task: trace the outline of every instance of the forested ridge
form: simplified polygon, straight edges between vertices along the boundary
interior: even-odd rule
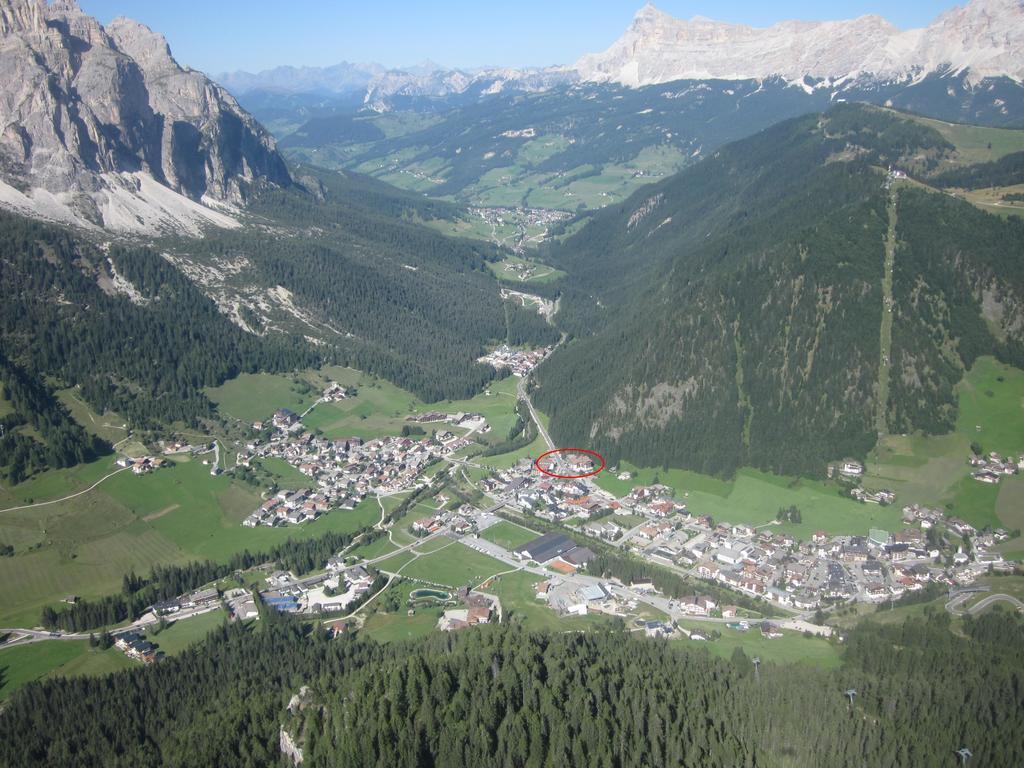
[[[953,147],[932,129],[892,112],[845,104],[829,112],[788,121],[722,150],[695,166],[591,217],[589,224],[562,244],[552,244],[542,258],[568,272],[558,323],[570,336],[567,343],[537,370],[535,402],[552,417],[551,431],[559,443],[594,446],[614,463],[621,457],[642,465],[672,465],[726,476],[745,464],[784,474],[822,474],[828,461],[847,456],[864,457],[876,442],[884,253],[891,203],[883,169],[891,164],[930,173]],[[956,405],[951,386],[979,353],[1014,360],[1022,338],[1020,268],[1005,261],[1024,247],[1024,228],[942,195],[897,188],[894,358],[900,365],[886,408],[897,431],[945,432]],[[994,304],[1002,321],[997,329],[983,316]],[[956,245],[939,246],[938,233]],[[918,374],[914,364],[929,361]]]
[[[109,452],[110,447],[84,430],[41,381],[10,361],[0,348],[0,398],[7,399],[11,412],[0,418],[0,476],[17,483],[37,471],[49,467],[61,468],[92,460],[101,454]],[[21,430],[26,427],[35,431],[36,435],[26,434]]]
[[[0,279],[4,300],[0,306],[0,343],[9,395],[15,395],[18,418],[36,428],[40,439],[34,446],[8,428],[0,452],[0,465],[13,480],[45,467],[63,467],[94,457],[101,446],[82,430],[53,395],[53,384],[79,387],[81,396],[98,412],[116,410],[134,426],[145,427],[177,421],[193,422],[212,413],[212,406],[200,391],[245,371],[285,370],[312,365],[322,358],[300,339],[255,337],[234,325],[186,278],[151,249],[135,246],[111,246],[105,252],[67,230],[10,214],[0,213]],[[115,288],[118,276],[134,287],[135,295]]]
[[[97,412],[116,411],[134,428],[158,429],[179,421],[193,426],[217,414],[202,390],[249,371],[283,372],[337,362],[381,375],[428,401],[474,396],[495,375],[493,368],[476,362],[490,345],[507,341],[518,344],[554,343],[558,335],[540,316],[504,301],[486,263],[502,256],[492,245],[440,235],[417,222],[456,216],[460,210],[448,203],[427,200],[364,177],[306,170],[307,189],[267,190],[250,206],[261,222],[235,230],[210,230],[203,239],[162,238],[151,247],[131,244],[95,245],[81,233],[0,212],[0,278],[4,299],[0,312],[0,349],[20,406],[7,419],[0,445],[0,472],[16,482],[43,468],[67,466],[93,457],[102,448],[76,424],[53,396],[54,387],[72,387]],[[301,309],[338,332],[311,344],[306,325],[269,330],[255,311],[244,305],[238,312],[260,335],[242,329],[193,281],[160,254],[169,252],[192,260],[240,258],[252,266],[247,292],[285,287]],[[35,406],[28,408],[24,383],[31,379]],[[25,435],[22,425],[30,425],[37,435]]]
[[[758,675],[742,650],[725,662],[694,646],[637,638],[621,632],[533,633],[516,626],[487,627],[384,646],[348,634],[332,641],[321,631],[271,613],[251,629],[229,624],[183,655],[155,665],[96,679],[64,679],[26,685],[0,713],[0,763],[11,766],[259,766],[288,764],[278,748],[282,726],[303,750],[305,766],[654,766],[905,767],[954,765],[956,749],[968,745],[979,765],[1011,766],[1024,762],[1024,696],[1021,677],[1024,630],[1019,616],[993,611],[951,632],[949,616],[939,611],[898,625],[863,624],[849,632],[840,669],[762,663]],[[308,690],[288,712],[289,700],[305,686]],[[844,692],[852,687],[857,692],[852,707]]]
[[[338,362],[378,374],[427,401],[474,396],[496,374],[491,367],[476,362],[490,346],[508,340],[518,343],[551,343],[558,336],[539,316],[529,317],[505,303],[487,263],[504,257],[495,246],[478,241],[448,237],[421,225],[422,221],[453,218],[461,211],[449,203],[427,200],[362,176],[307,169],[308,192],[301,189],[265,190],[249,209],[275,224],[209,233],[202,241],[169,241],[167,247],[192,259],[242,260],[248,264],[247,285],[270,290],[280,285],[288,290],[296,303],[323,325],[338,332],[322,336],[330,356]],[[288,227],[288,236],[282,236],[281,227]]]

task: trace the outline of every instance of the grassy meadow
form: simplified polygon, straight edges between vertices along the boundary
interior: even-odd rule
[[[1020,507],[1024,494],[1024,476],[1004,478],[998,485],[990,486],[971,480],[968,462],[971,442],[978,442],[984,450],[1015,456],[1024,454],[1024,372],[987,357],[979,358],[958,386],[959,411],[955,432],[941,436],[895,435],[884,437],[868,458],[866,483],[874,487],[889,487],[897,492],[897,505],[914,502],[941,507],[977,526],[1003,526],[1012,529],[1024,527],[1024,512]]]
[[[259,551],[290,538],[316,537],[327,531],[350,532],[379,520],[379,506],[369,499],[354,510],[335,510],[315,521],[298,527],[249,529],[241,526],[241,520],[261,502],[256,490],[223,476],[213,477],[199,461],[183,461],[149,475],[137,476],[125,471],[109,479],[93,491],[66,502],[9,512],[4,509],[31,499],[59,498],[88,486],[113,469],[112,459],[105,459],[92,464],[46,473],[15,488],[17,498],[0,498],[0,540],[15,545],[17,555],[0,559],[0,626],[36,626],[41,608],[72,594],[91,599],[120,590],[122,575],[132,570],[144,575],[154,563],[181,563],[202,559],[225,561],[241,550]]]
[[[672,642],[688,648],[705,648],[715,655],[728,659],[737,647],[741,647],[749,658],[758,657],[764,662],[773,662],[779,664],[799,663],[828,668],[839,667],[840,657],[838,648],[826,639],[804,637],[801,633],[784,631],[782,637],[771,639],[764,638],[757,627],[744,631],[730,629],[726,625],[684,620],[679,622],[680,626],[707,631],[718,630],[722,637],[713,641],[696,641],[684,638]]]
[[[140,665],[115,648],[103,650],[90,648],[87,640],[71,641],[47,640],[35,643],[7,648],[0,647],[0,701],[10,696],[18,689],[29,682],[56,677],[97,676]]]

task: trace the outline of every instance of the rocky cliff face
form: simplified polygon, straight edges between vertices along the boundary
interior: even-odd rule
[[[163,37],[135,22],[120,18],[105,28],[80,10],[75,0],[0,0],[0,182],[0,202],[44,216],[116,229],[141,230],[193,227],[200,221],[229,224],[223,215],[204,204],[243,204],[257,185],[290,183],[289,173],[269,134],[222,89],[203,75],[176,64]]]
[[[926,28],[902,31],[875,15],[845,21],[823,22],[786,21],[764,29],[718,22],[698,16],[688,21],[675,19],[648,3],[640,10],[626,33],[604,52],[584,56],[574,65],[583,80],[641,86],[686,79],[756,79],[776,76],[800,82],[806,77],[831,83],[863,79],[900,80],[922,77],[932,72],[969,72],[974,83],[989,77],[1008,77],[1017,81],[1024,79],[1024,3],[1020,0],[972,0],[966,6],[944,13]]]

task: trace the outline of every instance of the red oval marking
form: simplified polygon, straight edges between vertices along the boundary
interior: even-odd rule
[[[587,449],[571,447],[550,450],[540,455],[535,461],[535,465],[539,471],[548,476],[559,479],[580,479],[593,476],[598,474],[605,469],[606,464],[603,456],[599,453],[595,451]],[[548,456],[555,454],[569,452],[581,453],[596,457],[600,462],[600,466],[592,471],[583,474],[569,475],[556,474],[545,469],[541,464],[541,460]]]

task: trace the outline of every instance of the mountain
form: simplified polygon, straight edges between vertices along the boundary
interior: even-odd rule
[[[363,104],[379,113],[397,108],[400,97],[475,94],[481,97],[501,92],[534,93],[583,83],[613,83],[634,88],[680,81],[761,81],[779,79],[808,92],[821,89],[834,99],[850,94],[912,87],[929,78],[963,76],[971,90],[1006,81],[1020,85],[1024,74],[1024,4],[1021,0],[971,0],[966,6],[943,13],[929,27],[903,31],[876,14],[849,20],[817,22],[785,21],[763,29],[695,17],[687,21],[675,19],[649,3],[639,10],[627,31],[604,52],[583,55],[572,65],[542,68],[450,70],[431,63],[418,67],[388,70],[378,65],[341,64],[323,68],[282,67],[253,75],[245,72],[225,73],[219,80],[242,96],[251,92],[345,94],[362,93]],[[1001,93],[990,98],[1006,102]]]
[[[313,93],[336,94],[356,91],[364,92],[373,78],[387,71],[385,67],[375,63],[359,64],[344,61],[328,67],[304,67],[282,66],[253,73],[242,71],[227,72],[214,76],[218,82],[233,93],[242,94],[254,91],[268,91],[282,93]]]
[[[1003,127],[1024,126],[1024,4],[1019,0],[973,0],[965,8],[948,11],[925,29],[901,31],[877,16],[834,22],[785,22],[763,30],[705,20],[678,21],[649,5],[643,7],[625,35],[605,52],[582,57],[574,66],[539,70],[434,71],[427,74],[384,72],[371,80],[361,95],[277,94],[264,90],[242,94],[243,101],[278,132],[283,153],[299,161],[371,174],[408,189],[479,205],[576,209],[601,207],[621,201],[642,185],[685,168],[728,143],[795,116],[820,111],[841,102],[867,102],[954,122]]]
[[[582,56],[573,67],[584,81],[613,82],[636,87],[687,79],[722,79],[737,80],[780,77],[808,87],[832,87],[864,80],[903,81],[920,78],[930,73],[970,71],[973,84],[992,77],[1008,77],[1019,82],[1024,76],[1024,4],[1019,0],[971,0],[966,6],[946,12],[924,29],[902,31],[878,16],[865,16],[847,21],[823,22],[786,21],[765,29],[722,23],[698,16],[688,21],[676,20],[648,3],[639,11],[627,32],[603,53]]]
[[[91,228],[143,232],[179,229],[195,232],[204,224],[234,225],[231,208],[245,203],[256,189],[265,185],[288,186],[291,178],[272,137],[223,90],[204,75],[176,64],[164,38],[130,19],[117,19],[106,28],[80,10],[75,0],[0,0],[0,69],[6,84],[0,104],[0,119],[5,127],[0,142],[0,201],[8,207]]]
[[[1024,250],[1024,221],[993,216],[937,190],[899,181],[889,192],[884,168],[895,164],[925,184],[958,158],[956,147],[933,128],[892,111],[843,104],[826,113],[799,117],[724,148],[696,165],[592,216],[589,225],[542,256],[568,274],[558,320],[571,339],[538,369],[535,403],[551,416],[551,432],[560,444],[583,445],[647,466],[666,464],[726,475],[744,464],[783,473],[821,475],[828,460],[867,454],[881,432],[947,433],[956,422],[955,385],[979,355],[994,355],[1017,366],[1024,364],[1024,278],[1011,256]]]

